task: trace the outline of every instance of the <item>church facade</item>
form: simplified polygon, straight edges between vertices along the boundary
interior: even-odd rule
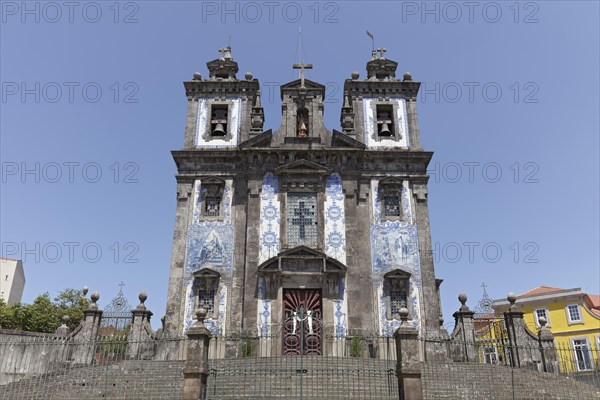
[[[219,58],[207,63],[209,76],[205,79],[197,72],[191,81],[184,82],[188,103],[183,149],[171,152],[177,166],[177,203],[168,296],[164,330],[179,335],[192,326],[195,308],[203,307],[208,311],[206,324],[214,335],[244,332],[260,336],[283,332],[283,336],[297,334],[296,322],[302,320],[310,323],[310,334],[329,335],[340,338],[354,332],[391,336],[400,323],[400,315],[408,311],[408,323],[424,335],[438,335],[441,326],[440,281],[435,277],[430,238],[426,168],[433,154],[421,149],[416,100],[420,84],[408,73],[396,78],[397,63],[384,57],[384,49],[372,53],[364,79],[355,71],[345,80],[339,130],[328,130],[323,121],[325,86],[305,78],[304,71],[313,65],[296,64],[300,78],[281,86],[281,126],[265,131],[259,81],[248,73],[241,79],[230,48],[224,48]]]

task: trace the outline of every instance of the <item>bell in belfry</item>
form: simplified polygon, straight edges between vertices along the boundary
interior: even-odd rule
[[[306,137],[307,135],[307,128],[305,123],[303,119],[302,121],[301,119],[298,132],[298,136],[301,137]]]
[[[212,132],[212,135],[215,136],[225,136],[226,134],[225,130],[224,132],[224,127],[222,123],[217,123],[215,126],[215,127]]]
[[[391,136],[392,134],[389,128],[387,123],[383,123],[381,129],[379,133],[382,136]]]

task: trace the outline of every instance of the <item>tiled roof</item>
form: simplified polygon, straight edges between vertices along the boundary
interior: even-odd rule
[[[588,297],[593,308],[600,308],[600,295],[587,294],[586,296]]]
[[[586,294],[584,299],[589,308],[592,313],[599,317],[600,317],[600,295],[598,295]]]
[[[517,294],[517,298],[532,296],[538,295],[555,292],[566,290],[562,288],[558,288],[547,286],[543,286],[543,285],[518,295]]]

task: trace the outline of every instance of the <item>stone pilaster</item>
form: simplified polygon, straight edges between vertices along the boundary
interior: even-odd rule
[[[418,123],[418,119],[416,101],[416,97],[412,98],[407,98],[406,103],[407,119],[409,131],[409,137],[410,147],[413,149],[421,149],[420,136],[420,132]]]
[[[245,271],[244,309],[244,313],[242,323],[243,330],[251,330],[256,333],[257,315],[257,295],[259,248],[260,232],[260,194],[262,186],[262,177],[257,177],[248,180],[248,189],[246,193],[247,211],[245,224],[246,248]]]
[[[187,244],[187,235],[190,216],[191,213],[190,208],[193,203],[192,195],[193,191],[193,183],[179,182],[177,185],[177,203],[170,270],[167,303],[167,307],[165,319],[165,332],[172,334],[180,333],[183,329],[183,306],[185,301],[184,297],[185,289],[183,285],[185,255]]]
[[[422,296],[424,315],[422,315],[422,333],[425,337],[430,336],[438,337],[440,333],[439,317],[440,313],[436,290],[436,282],[433,257],[429,217],[427,183],[413,183],[412,188],[415,208],[416,222],[418,234],[420,263],[422,284]]]
[[[370,180],[349,181],[343,180],[343,187],[345,194],[345,217],[346,223],[347,257],[346,288],[348,310],[352,310],[348,316],[348,328],[353,331],[358,330],[365,332],[373,328],[377,315],[377,311],[373,306],[372,298],[373,294],[371,248],[369,206]]]

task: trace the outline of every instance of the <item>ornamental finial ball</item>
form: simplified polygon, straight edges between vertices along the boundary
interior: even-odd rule
[[[398,312],[399,315],[401,320],[404,321],[405,321],[408,319],[409,311],[406,307],[401,307]]]
[[[86,286],[85,285],[82,289],[83,296],[86,296],[89,290],[90,289]]]
[[[195,72],[193,75],[193,80],[198,81],[202,80],[201,79],[201,73],[199,72]]]
[[[142,304],[147,300],[148,296],[146,292],[143,291],[139,293],[138,299],[139,299],[141,304]]]
[[[412,81],[412,74],[410,72],[406,72],[405,71],[403,80],[406,81]]]
[[[359,76],[359,72],[355,71],[354,70],[351,74],[351,76],[353,80],[357,80],[358,79],[360,75]]]
[[[509,292],[507,296],[507,299],[511,305],[514,305],[517,297],[516,296],[513,292]]]
[[[467,300],[467,295],[464,293],[460,293],[458,297],[459,303],[460,301],[461,305],[465,305]]]
[[[206,317],[207,314],[207,310],[202,307],[201,307],[196,310],[196,316],[198,321],[203,322]]]
[[[547,322],[546,318],[544,317],[539,317],[538,321],[540,326],[542,327],[542,328],[546,326]]]
[[[70,317],[68,315],[64,315],[62,318],[62,321],[65,326],[70,320]]]
[[[246,72],[245,76],[246,80],[251,81],[253,78],[253,74],[250,72]]]
[[[94,291],[91,295],[91,297],[90,297],[93,303],[95,303],[99,300],[100,296],[99,292],[98,291]]]

